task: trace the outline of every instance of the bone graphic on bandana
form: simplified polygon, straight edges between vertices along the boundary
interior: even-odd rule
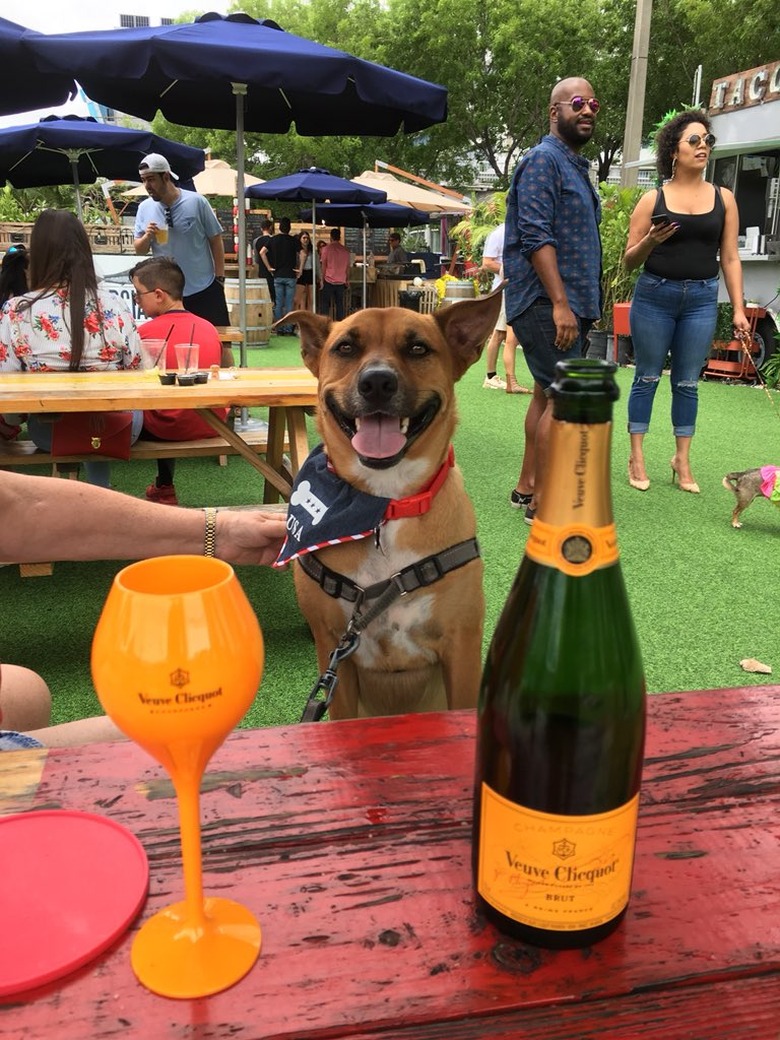
[[[327,506],[315,495],[311,491],[311,483],[307,480],[302,480],[291,496],[290,500],[290,504],[295,506],[301,505],[304,510],[309,513],[312,518],[312,526],[316,526],[327,512]]]

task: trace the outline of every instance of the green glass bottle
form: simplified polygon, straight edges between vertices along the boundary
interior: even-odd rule
[[[552,948],[587,946],[612,932],[625,914],[630,891],[644,743],[646,691],[640,653],[619,562],[612,511],[609,474],[612,407],[619,394],[611,362],[578,359],[557,364],[547,475],[541,503],[529,534],[525,555],[497,626],[487,656],[479,697],[474,812],[473,865],[479,906],[497,927],[516,938]]]

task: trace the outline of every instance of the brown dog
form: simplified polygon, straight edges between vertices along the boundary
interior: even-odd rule
[[[478,694],[484,609],[482,566],[475,540],[475,515],[450,450],[457,419],[454,385],[478,358],[499,314],[501,292],[482,299],[456,303],[429,316],[403,308],[366,309],[337,322],[298,310],[282,320],[299,325],[303,360],[319,381],[317,420],[324,447],[319,461],[325,470],[323,480],[339,482],[323,499],[306,475],[317,451],[310,454],[291,497],[288,542],[298,535],[293,506],[308,524],[317,551],[299,555],[294,574],[298,601],[314,635],[321,672],[355,614],[378,611],[363,630],[357,650],[340,663],[331,719],[474,707]],[[347,527],[334,530],[334,516]],[[386,513],[383,500],[392,500]]]
[[[735,528],[741,528],[742,524],[740,518],[741,514],[757,496],[763,493],[768,497],[774,485],[774,472],[778,467],[764,467],[726,474],[723,479],[723,486],[734,493],[737,501],[731,517],[731,525]]]

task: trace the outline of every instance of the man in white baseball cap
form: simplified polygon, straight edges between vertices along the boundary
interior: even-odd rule
[[[150,197],[139,205],[135,219],[134,244],[136,254],[145,255],[151,250],[154,256],[172,256],[185,274],[184,308],[216,325],[230,325],[224,293],[224,255],[223,230],[206,198],[196,192],[186,191],[175,185],[178,179],[164,155],[153,153],[144,158],[139,166],[139,175]]]

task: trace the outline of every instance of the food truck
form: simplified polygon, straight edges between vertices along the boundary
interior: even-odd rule
[[[745,298],[748,303],[758,305],[755,339],[759,349],[755,359],[758,367],[779,348],[774,336],[780,325],[780,60],[762,66],[730,75],[713,82],[708,112],[717,141],[714,148],[708,176],[717,184],[727,187],[734,192],[739,211],[739,253],[742,262]],[[721,281],[720,300],[728,299]]]

